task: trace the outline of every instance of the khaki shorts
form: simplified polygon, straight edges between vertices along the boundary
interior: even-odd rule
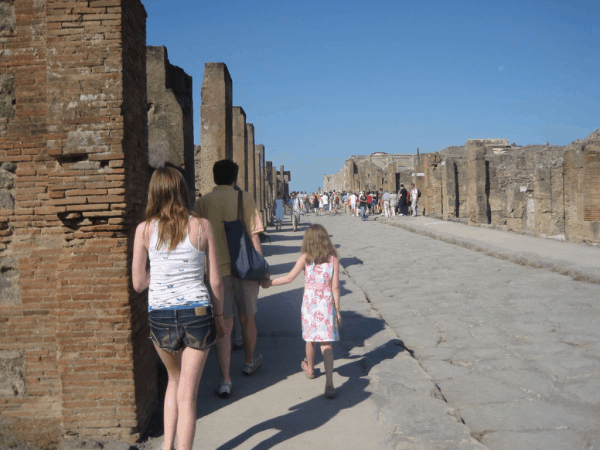
[[[224,319],[232,318],[234,311],[234,301],[237,308],[238,313],[249,315],[255,315],[257,311],[257,303],[259,290],[260,286],[258,282],[241,280],[229,275],[222,278],[224,290],[224,296],[223,315]]]

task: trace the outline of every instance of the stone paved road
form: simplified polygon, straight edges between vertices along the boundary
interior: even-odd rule
[[[600,285],[575,281],[570,277],[548,271],[518,265],[374,221],[364,222],[349,216],[316,217],[311,215],[309,220],[324,224],[339,248],[342,263],[352,279],[363,291],[373,306],[396,333],[439,387],[444,397],[464,421],[474,437],[491,449],[600,449]]]

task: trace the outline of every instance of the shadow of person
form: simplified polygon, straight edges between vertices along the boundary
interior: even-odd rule
[[[384,360],[393,358],[399,353],[405,350],[402,346],[401,341],[392,340],[361,356],[351,356],[354,360],[335,369],[339,374],[349,378],[337,388],[337,396],[335,400],[325,399],[322,395],[293,406],[289,408],[290,412],[257,424],[220,446],[217,450],[229,450],[234,449],[249,439],[264,431],[271,430],[279,431],[253,447],[256,450],[266,450],[303,433],[318,429],[334,417],[342,410],[351,408],[367,399],[371,395],[366,389],[370,382],[366,377],[372,368],[378,365]]]
[[[362,265],[364,261],[356,257],[347,257],[345,258],[341,258],[340,261],[340,265],[341,265],[345,268],[352,265]]]

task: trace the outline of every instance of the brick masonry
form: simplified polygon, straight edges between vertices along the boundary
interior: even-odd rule
[[[134,442],[148,422],[156,400],[155,360],[147,338],[146,297],[133,293],[129,280],[134,225],[142,219],[148,180],[147,153],[145,45],[145,11],[140,1],[100,0],[94,2],[18,0],[2,11],[2,22],[14,24],[0,30],[4,74],[1,83],[13,86],[12,100],[1,99],[0,138],[1,187],[0,234],[0,263],[9,275],[2,283],[3,294],[0,303],[0,361],[11,367],[9,379],[3,377],[0,392],[0,415],[31,420],[57,419],[62,433],[81,435],[111,435]]]

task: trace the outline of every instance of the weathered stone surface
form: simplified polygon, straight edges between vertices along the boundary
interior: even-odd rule
[[[224,159],[233,159],[232,122],[232,80],[226,65],[222,63],[206,63],[201,91],[202,104],[201,109],[201,150],[200,154],[201,164],[201,186],[200,193],[205,194],[211,191],[215,185],[213,178],[212,169],[215,162]]]
[[[233,157],[233,161],[237,163],[239,167],[239,170],[237,184],[242,190],[248,191],[248,139],[246,123],[246,115],[243,109],[238,106],[234,106],[232,110]]]
[[[183,172],[190,191],[190,198],[192,202],[195,197],[195,175],[194,160],[192,78],[181,68],[170,64],[166,47],[162,46],[151,46],[146,48],[146,57],[148,116],[148,137],[149,163],[151,167],[156,168],[162,167],[167,164],[180,168]]]
[[[552,272],[510,263],[392,227],[387,228],[378,221],[363,223],[352,216],[310,218],[324,225],[337,245],[345,270],[367,295],[371,303],[415,356],[440,389],[440,393],[456,411],[477,439],[497,449],[521,448],[517,437],[533,433],[540,442],[552,443],[552,433],[559,431],[584,436],[586,444],[597,440],[597,416],[600,412],[600,400],[596,394],[600,377],[598,362],[600,351],[597,323],[600,317],[595,293],[597,284],[583,283]],[[510,234],[495,230],[451,224],[448,232],[430,231],[431,236],[452,236],[466,247],[470,246],[474,230],[480,230],[488,244],[498,246],[491,254],[500,256],[502,247],[514,244],[531,252],[527,260],[543,262],[554,252],[580,252],[579,258],[589,270],[594,264],[595,249],[575,244],[560,243],[523,236],[523,241],[505,241]],[[431,219],[396,218],[385,222],[417,223],[411,229],[427,229],[435,226]],[[377,242],[365,246],[362,237],[365,233],[379,236]],[[554,260],[554,266],[575,267],[570,258],[562,262]],[[353,263],[348,255],[359,255],[360,264]],[[381,268],[381,260],[389,262],[387,268]],[[458,227],[466,234],[453,234]],[[391,384],[406,396],[402,387]],[[438,226],[441,231],[445,225],[441,221]]]
[[[247,133],[247,142],[248,148],[247,152],[248,156],[247,175],[247,191],[253,195],[256,200],[256,185],[257,175],[256,177],[255,148],[254,125],[250,123],[246,123]]]

